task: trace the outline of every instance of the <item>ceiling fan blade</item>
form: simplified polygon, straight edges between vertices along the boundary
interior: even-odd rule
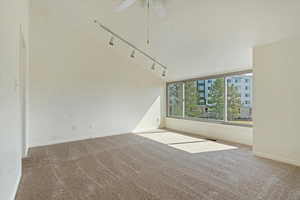
[[[159,17],[165,17],[167,14],[166,7],[165,9],[164,1],[162,0],[154,0],[153,2],[155,11]]]
[[[136,0],[123,0],[120,5],[116,8],[115,7],[115,11],[119,12],[125,10],[126,9],[136,2]]]

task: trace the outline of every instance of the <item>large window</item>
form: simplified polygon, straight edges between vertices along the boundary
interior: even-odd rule
[[[169,83],[167,88],[168,92],[168,116],[171,117],[173,116],[188,119],[208,120],[234,124],[252,125],[252,73],[237,73],[234,75],[222,75],[207,79],[195,79],[172,83]]]

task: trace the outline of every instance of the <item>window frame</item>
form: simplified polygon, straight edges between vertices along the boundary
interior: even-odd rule
[[[227,125],[245,127],[253,127],[253,125],[251,124],[244,124],[232,122],[229,122],[227,118],[227,77],[241,75],[246,74],[253,73],[253,69],[248,69],[246,70],[219,74],[200,77],[197,78],[187,79],[176,81],[167,82],[166,85],[166,114],[167,118],[172,118],[185,120],[198,121],[203,122],[220,124]],[[224,78],[225,85],[225,89],[224,93],[225,97],[224,112],[224,120],[209,119],[201,118],[186,117],[185,114],[185,83],[189,81],[198,81],[212,79],[216,79],[219,78]],[[183,112],[182,116],[171,116],[169,115],[168,92],[168,86],[169,84],[173,84],[175,83],[182,83],[183,91],[183,93],[182,98],[183,96],[182,104],[183,108]],[[252,83],[253,85],[253,80]]]

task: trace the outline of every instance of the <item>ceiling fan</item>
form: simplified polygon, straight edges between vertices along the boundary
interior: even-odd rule
[[[139,0],[141,1],[142,1],[143,5],[147,6],[148,9],[150,9],[150,6],[153,7],[153,8],[159,17],[164,17],[166,16],[165,1],[166,0]],[[138,0],[122,0],[122,1],[115,9],[115,11],[120,12],[125,10],[137,2]]]

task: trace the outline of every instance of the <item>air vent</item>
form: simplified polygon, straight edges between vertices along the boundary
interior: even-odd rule
[[[216,139],[206,138],[205,139],[207,140],[216,142],[217,140]]]

